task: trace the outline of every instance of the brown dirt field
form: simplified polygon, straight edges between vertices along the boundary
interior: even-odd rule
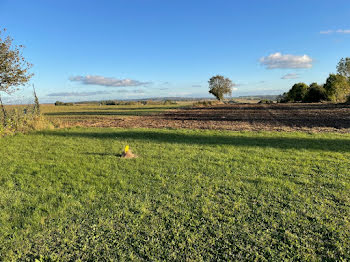
[[[350,131],[350,105],[338,104],[238,104],[230,105],[218,105],[210,107],[202,107],[174,110],[159,114],[150,116],[138,116],[99,118],[87,119],[76,122],[77,125],[85,126],[106,127],[117,127],[130,128],[134,127],[157,128],[179,128],[202,129],[211,129],[234,130],[238,131],[245,130],[251,130],[258,131],[262,130],[281,131],[298,131],[321,132],[339,132],[346,133]]]

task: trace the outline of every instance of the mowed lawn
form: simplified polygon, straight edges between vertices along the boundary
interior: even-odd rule
[[[85,261],[108,260],[145,260],[154,261],[167,260],[190,261],[213,260],[268,261],[309,260],[350,261],[350,134],[321,134],[262,132],[245,132],[143,129],[75,128],[39,132],[0,139],[0,260]],[[140,157],[134,159],[121,159],[119,155],[126,144]]]

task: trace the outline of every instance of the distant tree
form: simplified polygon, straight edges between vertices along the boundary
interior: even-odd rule
[[[55,104],[55,106],[61,106],[65,104],[65,103],[60,101],[56,101]]]
[[[9,94],[16,90],[15,88],[19,86],[27,83],[34,74],[29,73],[29,69],[33,66],[29,63],[23,58],[22,53],[23,45],[13,45],[13,39],[8,36],[6,37],[1,35],[7,30],[3,29],[5,30],[0,30],[0,91],[4,92]],[[0,94],[0,104],[4,117],[4,125],[6,125],[6,111],[3,105]]]
[[[40,115],[40,105],[39,100],[37,96],[36,91],[34,87],[34,86],[33,84],[33,88],[34,102],[33,113],[37,115]]]
[[[328,99],[334,102],[345,102],[350,93],[350,84],[348,80],[345,76],[338,74],[330,74],[325,83],[324,87],[327,93]]]
[[[319,85],[316,83],[312,83],[309,88],[305,96],[304,97],[303,102],[319,102],[323,101],[328,100],[327,93],[323,86]]]
[[[72,106],[75,104],[71,103],[67,103],[59,101],[56,101],[55,104],[55,106]]]
[[[304,98],[308,91],[309,87],[307,84],[303,83],[297,83],[292,86],[292,88],[288,91],[286,99],[290,102],[299,102],[303,101]]]
[[[345,57],[347,58],[341,58],[337,66],[337,73],[340,75],[347,77],[349,80],[350,82],[350,57]]]
[[[223,100],[224,96],[224,95],[233,93],[232,92],[232,88],[234,85],[230,79],[220,75],[216,75],[216,76],[211,77],[209,81],[208,80],[209,86],[209,93],[213,95],[219,100]]]

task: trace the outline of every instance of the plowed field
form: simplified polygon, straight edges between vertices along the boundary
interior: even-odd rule
[[[243,130],[263,130],[294,131],[296,130],[317,132],[326,131],[349,132],[350,128],[350,105],[336,104],[273,104],[269,105],[255,104],[234,104],[230,105],[218,105],[210,107],[196,107],[159,112],[149,115],[126,115],[110,112],[107,116],[105,110],[101,116],[97,111],[90,116],[88,111],[81,116],[67,112],[60,112],[59,118],[73,125],[104,127],[124,127],[177,128],[204,129]]]

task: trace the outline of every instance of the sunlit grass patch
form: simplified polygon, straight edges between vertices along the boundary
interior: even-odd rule
[[[84,261],[104,258],[114,260],[255,260],[348,260],[350,256],[349,242],[350,226],[350,134],[318,134],[294,133],[206,131],[189,130],[73,128],[75,129],[51,130],[0,139],[0,259],[7,260],[15,259],[19,260],[41,258],[64,261],[80,259]],[[139,157],[134,159],[123,159],[118,157],[128,144]]]

